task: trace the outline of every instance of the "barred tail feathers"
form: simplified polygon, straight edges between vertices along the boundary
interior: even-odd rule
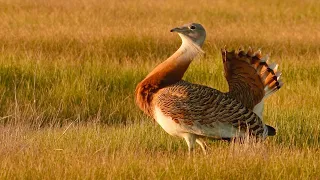
[[[253,62],[251,62],[254,68],[255,67],[264,85],[264,89],[265,93],[263,98],[260,103],[259,103],[254,106],[253,112],[255,112],[262,120],[263,118],[262,116],[264,104],[264,99],[275,93],[277,91],[283,86],[283,83],[281,79],[281,73],[278,69],[278,64],[269,62],[269,55],[262,57],[260,49],[256,52],[252,54],[254,55],[252,56],[257,57]],[[248,53],[248,54],[252,53],[252,51],[250,47]]]
[[[252,109],[255,114],[263,121],[263,115],[264,99],[271,95],[281,88],[283,84],[281,80],[281,73],[278,69],[278,64],[269,62],[269,55],[262,56],[261,51],[253,51],[250,47],[247,52],[241,48],[238,50],[227,51],[225,46],[225,48],[221,50],[223,63],[224,64],[225,76],[229,86],[229,91],[227,94],[236,99],[249,109]],[[270,126],[265,125],[265,135],[275,135],[275,129]]]
[[[269,62],[269,55],[267,55],[263,57],[261,56],[261,52],[260,50],[255,53],[256,55],[257,53],[256,57],[259,57],[257,61],[254,66],[256,66],[257,73],[258,73],[260,77],[262,82],[263,82],[265,87],[264,91],[265,91],[264,99],[271,95],[281,88],[283,85],[283,83],[281,79],[281,73],[282,72],[278,71],[278,64]]]
[[[260,50],[254,52],[250,47],[248,51],[244,51],[242,48],[236,51],[234,50],[229,52],[224,48],[222,51],[222,56],[225,72],[225,76],[229,86],[229,94],[236,99],[245,105],[247,108],[252,109],[264,99],[280,89],[283,83],[281,81],[281,73],[278,69],[278,65],[275,63],[270,64],[269,60],[269,56],[267,55],[263,57]]]

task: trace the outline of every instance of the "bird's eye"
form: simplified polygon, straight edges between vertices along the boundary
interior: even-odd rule
[[[191,25],[190,28],[191,29],[193,30],[197,28],[193,25]]]

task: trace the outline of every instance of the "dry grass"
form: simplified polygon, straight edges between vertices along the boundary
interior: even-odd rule
[[[262,144],[229,144],[225,142],[211,142],[207,157],[203,155],[199,147],[193,157],[189,158],[186,149],[186,144],[181,140],[169,136],[159,128],[148,123],[138,125],[114,127],[88,126],[80,126],[72,127],[67,130],[61,129],[48,129],[40,131],[28,130],[23,128],[9,127],[5,128],[0,142],[5,145],[0,148],[2,162],[0,167],[6,171],[0,171],[0,177],[9,179],[13,178],[26,179],[73,179],[77,178],[84,179],[213,179],[312,179],[320,176],[319,166],[320,156],[318,149],[314,148],[303,149],[284,146],[272,141],[268,141]]]
[[[0,0],[0,131],[2,135],[0,141],[0,178],[10,179],[15,178],[23,179],[100,178],[144,179],[149,178],[170,179],[209,178],[224,179],[314,179],[319,178],[320,118],[319,108],[320,104],[320,19],[319,2],[315,0],[301,1],[288,0],[284,1],[272,0],[260,2],[251,0],[219,1],[164,1],[160,2],[143,0],[125,1],[119,2],[115,0],[106,1],[94,0],[83,1],[41,0]],[[278,134],[263,144],[251,145],[232,145],[222,142],[211,142],[208,157],[203,157],[199,148],[194,157],[189,160],[185,154],[187,148],[183,141],[169,136],[142,114],[134,104],[133,97],[134,87],[153,67],[175,51],[180,43],[178,36],[169,32],[171,28],[191,21],[200,22],[206,27],[208,36],[204,48],[207,56],[193,62],[185,77],[189,81],[208,85],[226,92],[227,86],[224,78],[219,49],[225,45],[231,48],[242,46],[261,47],[263,52],[272,53],[272,60],[280,63],[285,83],[284,87],[266,102],[265,121],[277,128]],[[70,128],[63,133],[70,123]]]

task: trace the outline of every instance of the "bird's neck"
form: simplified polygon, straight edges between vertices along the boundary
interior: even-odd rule
[[[182,40],[182,44],[178,50],[171,56],[166,60],[160,64],[152,71],[148,74],[144,81],[157,82],[159,86],[160,87],[164,87],[175,83],[181,80],[184,74],[188,68],[193,59],[199,54],[203,53],[203,52],[200,46],[196,44],[190,39],[181,34],[179,34]]]
[[[152,71],[148,74],[146,78],[137,85],[136,90],[136,102],[139,107],[147,114],[151,116],[153,115],[153,109],[151,104],[153,99],[153,95],[160,89],[173,84],[181,80],[190,63],[198,54],[202,52],[201,47],[194,43],[188,38],[181,35],[182,40],[182,44],[180,48],[170,57],[165,61],[160,64]]]

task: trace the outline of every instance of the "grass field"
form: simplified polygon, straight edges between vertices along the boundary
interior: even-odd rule
[[[145,0],[117,1],[86,0],[82,1],[70,0],[0,0],[0,179],[320,179],[320,108],[320,2],[316,0],[299,1],[291,0],[270,0],[258,2],[253,0],[215,1],[204,0],[194,1],[149,1]],[[264,115],[265,122],[277,128],[277,135],[260,144],[233,144],[217,141],[209,141],[208,156],[203,156],[199,146],[191,159],[187,154],[187,145],[181,139],[169,136],[156,124],[135,106],[133,97],[135,86],[154,67],[173,53],[180,46],[180,39],[177,34],[169,33],[170,29],[189,22],[200,22],[207,29],[207,39],[203,48],[206,54],[203,58],[194,61],[188,70],[184,79],[196,83],[207,85],[226,92],[228,88],[224,78],[220,49],[226,45],[230,48],[249,47],[261,48],[263,53],[271,53],[272,60],[279,63],[285,84],[281,90],[267,100]]]

